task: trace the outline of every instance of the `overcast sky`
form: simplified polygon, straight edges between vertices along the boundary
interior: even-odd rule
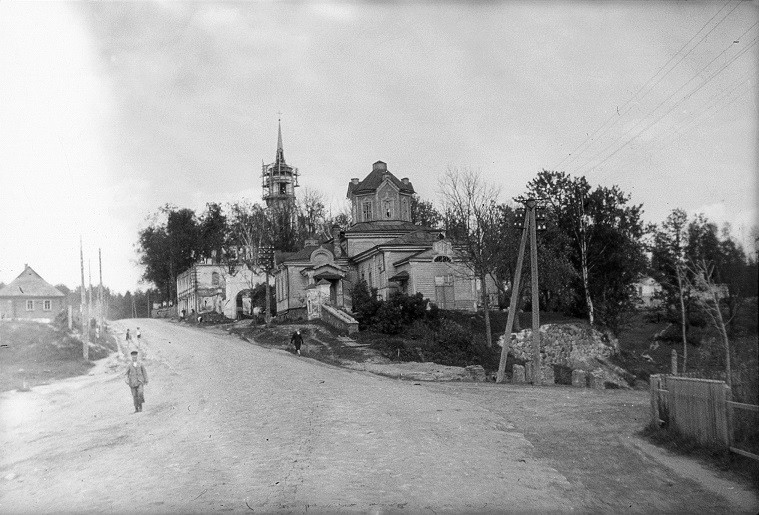
[[[397,177],[409,177],[423,199],[437,200],[437,177],[449,167],[471,167],[502,188],[504,202],[521,193],[526,183],[543,167],[586,176],[592,184],[618,185],[644,206],[646,220],[661,221],[673,207],[705,213],[718,222],[732,222],[734,234],[746,243],[757,216],[757,80],[759,3],[728,1],[399,3],[0,3],[0,281],[11,282],[27,262],[50,283],[79,284],[79,235],[84,239],[85,265],[92,262],[93,282],[97,282],[97,248],[103,248],[104,283],[121,292],[141,286],[134,245],[147,216],[166,203],[202,211],[206,203],[260,198],[260,163],[274,160],[280,111],[286,160],[301,171],[301,185],[320,191],[339,211],[350,179],[367,175],[374,161],[383,160]]]

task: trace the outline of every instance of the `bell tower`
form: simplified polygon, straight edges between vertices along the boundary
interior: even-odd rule
[[[263,198],[266,202],[267,208],[281,208],[289,204],[294,206],[295,200],[295,188],[298,187],[298,180],[299,174],[298,169],[285,163],[282,139],[281,120],[278,121],[278,138],[276,156],[275,161],[270,164],[262,164],[262,182]]]

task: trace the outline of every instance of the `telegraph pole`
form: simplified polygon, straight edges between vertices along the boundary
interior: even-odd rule
[[[504,380],[505,369],[507,358],[508,350],[510,343],[512,330],[517,308],[519,288],[523,263],[524,253],[527,241],[529,222],[529,218],[525,216],[515,273],[512,283],[512,292],[506,328],[505,327],[504,340],[499,365],[496,382],[501,384]]]
[[[99,247],[98,251],[99,263],[99,280],[100,278],[99,287],[98,297],[99,311],[99,322],[101,331],[104,331],[104,297],[103,290],[102,267],[102,259],[101,250]]]
[[[529,232],[530,241],[532,306],[533,371],[532,376],[532,384],[541,384],[540,369],[540,347],[538,277],[537,254],[537,239],[536,234],[538,230],[545,230],[545,225],[543,219],[537,220],[537,199],[528,199],[523,202],[526,208],[518,210],[524,212],[524,221],[522,227],[522,235],[514,278],[512,286],[512,293],[507,322],[496,381],[501,384],[504,380],[506,361],[518,302],[521,274],[526,246]]]
[[[539,315],[538,274],[537,251],[537,240],[536,235],[537,231],[536,210],[537,202],[533,199],[529,199],[526,203],[530,219],[531,275],[532,305],[532,328],[533,350],[533,384],[541,384],[540,348]]]
[[[89,324],[89,310],[86,306],[85,281],[84,276],[83,253],[81,235],[80,237],[80,257],[81,279],[81,304],[80,309],[81,313],[83,346],[83,358],[88,361]]]

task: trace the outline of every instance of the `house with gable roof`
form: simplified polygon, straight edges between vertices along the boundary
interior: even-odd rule
[[[32,320],[45,323],[51,322],[64,307],[65,294],[48,283],[26,263],[24,271],[9,284],[0,289],[0,319]]]
[[[365,281],[370,288],[376,288],[379,297],[386,299],[395,291],[411,294],[420,293],[443,309],[477,310],[480,297],[480,285],[464,262],[455,245],[440,230],[416,225],[411,222],[411,206],[414,189],[408,178],[399,179],[387,169],[386,163],[378,160],[365,180],[351,179],[346,195],[351,202],[353,224],[342,233],[337,226],[333,227],[331,237],[322,242],[311,241],[299,252],[282,258],[275,272],[277,312],[289,317],[319,318],[323,304],[350,310],[352,289],[360,281]],[[490,283],[487,290],[497,296],[495,285]]]

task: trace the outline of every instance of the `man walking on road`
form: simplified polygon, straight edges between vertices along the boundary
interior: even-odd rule
[[[126,382],[130,387],[132,393],[135,410],[135,413],[142,411],[142,404],[145,402],[144,397],[144,385],[148,385],[148,377],[144,366],[137,361],[138,353],[137,351],[132,351],[131,354],[132,361],[128,366],[126,373]]]
[[[300,332],[300,329],[298,329],[292,334],[291,339],[291,343],[294,344],[297,353],[300,357],[301,353],[300,350],[303,343],[303,339]]]

